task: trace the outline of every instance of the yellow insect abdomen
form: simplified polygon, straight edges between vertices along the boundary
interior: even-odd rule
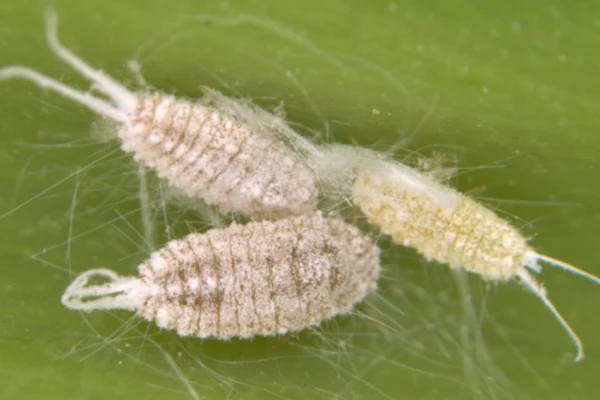
[[[353,202],[361,209],[371,224],[376,225],[384,233],[390,235],[395,242],[415,249],[427,259],[447,264],[452,268],[462,268],[481,275],[486,279],[496,281],[514,278],[518,268],[522,268],[526,253],[530,250],[524,237],[514,228],[489,209],[451,188],[443,186],[427,176],[412,170],[382,170],[378,169],[359,172],[352,189]]]

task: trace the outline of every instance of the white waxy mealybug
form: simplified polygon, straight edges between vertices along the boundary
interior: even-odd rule
[[[165,179],[174,187],[182,189],[189,197],[201,199],[219,208],[221,213],[234,212],[258,218],[278,218],[314,212],[317,206],[318,192],[313,174],[303,163],[302,157],[285,143],[296,141],[292,137],[299,136],[280,118],[247,103],[232,100],[209,89],[200,103],[156,93],[134,93],[101,71],[93,68],[59,42],[57,34],[57,17],[52,12],[46,15],[46,35],[49,46],[58,57],[92,82],[94,88],[107,96],[112,103],[89,93],[77,90],[29,68],[18,66],[0,67],[0,80],[15,78],[28,80],[43,88],[52,90],[119,124],[118,135],[124,151],[133,153],[136,160],[155,170],[158,176]]]
[[[243,225],[235,224],[223,229],[213,229],[204,234],[191,234],[181,239],[172,241],[139,266],[139,277],[121,277],[108,269],[97,269],[84,272],[75,279],[62,295],[62,303],[68,308],[88,311],[96,309],[124,309],[137,311],[138,315],[157,324],[161,328],[174,329],[182,336],[214,337],[224,339],[235,337],[249,338],[255,335],[276,335],[316,325],[325,319],[347,312],[369,292],[375,289],[379,273],[379,248],[355,227],[335,218],[325,218],[318,213],[312,216],[301,216],[273,221],[257,221]],[[89,280],[101,278],[109,282],[92,284]]]
[[[414,248],[428,260],[432,260],[481,275],[485,280],[499,282],[516,279],[540,299],[564,328],[577,347],[576,363],[584,358],[583,346],[577,335],[551,302],[544,287],[534,277],[530,272],[539,273],[543,270],[538,263],[543,262],[600,283],[600,279],[578,268],[537,252],[527,244],[526,240],[520,232],[488,208],[448,186],[443,185],[429,176],[405,165],[388,160],[382,155],[369,150],[343,145],[328,146],[310,162],[316,170],[329,171],[329,175],[323,175],[325,190],[337,196],[342,194],[361,210],[371,224],[375,225],[384,233],[390,235],[396,243]]]

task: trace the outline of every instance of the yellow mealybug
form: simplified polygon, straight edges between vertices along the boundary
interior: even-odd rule
[[[599,278],[571,265],[539,253],[529,246],[519,231],[488,208],[454,189],[440,183],[428,175],[402,164],[388,160],[383,156],[370,150],[341,145],[333,145],[326,148],[312,160],[313,168],[322,173],[326,193],[345,197],[362,211],[370,223],[376,226],[384,233],[390,235],[396,243],[414,248],[427,259],[447,264],[452,268],[461,268],[480,275],[486,280],[499,282],[517,279],[541,300],[565,329],[577,347],[576,363],[584,358],[583,346],[579,338],[551,302],[544,288],[530,272],[540,273],[542,269],[539,263],[544,262],[581,276],[600,284]]]

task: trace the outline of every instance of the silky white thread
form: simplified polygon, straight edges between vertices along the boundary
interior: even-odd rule
[[[343,196],[359,208],[369,221],[399,244],[414,248],[428,260],[432,260],[478,274],[487,281],[500,282],[516,279],[540,299],[562,326],[575,344],[577,351],[575,362],[581,361],[584,357],[583,344],[577,335],[551,302],[544,287],[534,277],[530,272],[541,273],[542,269],[539,263],[543,262],[581,276],[600,284],[600,279],[578,268],[537,252],[530,246],[520,232],[485,206],[453,189],[438,182],[429,175],[388,159],[383,155],[370,150],[342,145],[333,145],[323,148],[310,163],[324,183],[324,191],[330,195]]]
[[[158,93],[134,93],[102,71],[93,68],[59,42],[57,34],[57,16],[52,12],[46,12],[46,37],[50,48],[57,57],[93,82],[93,87],[106,96],[108,100],[77,90],[27,67],[11,66],[0,68],[0,80],[19,78],[27,80],[70,99],[119,124],[117,135],[124,151],[133,153],[135,160],[156,171],[158,176],[167,180],[171,186],[181,189],[191,198],[199,198],[216,207],[223,213],[235,212],[256,218],[273,219],[315,212],[319,193],[314,176],[304,163],[298,149],[291,148],[304,140],[281,119],[247,102],[229,99],[212,89],[204,88],[205,96],[197,102]]]
[[[304,329],[339,314],[348,312],[371,291],[375,289],[379,273],[379,248],[355,227],[337,218],[326,218],[318,213],[312,216],[301,216],[273,221],[255,221],[244,225],[234,224],[222,229],[213,229],[204,234],[191,234],[181,239],[171,241],[162,249],[151,254],[149,259],[138,267],[140,277],[121,277],[108,269],[93,269],[80,274],[63,293],[62,302],[68,308],[87,311],[98,309],[123,309],[136,311],[138,315],[157,324],[161,328],[176,330],[182,336],[215,337],[221,339],[236,337],[248,338],[257,335],[274,335]],[[99,278],[109,282],[92,284],[90,280]]]

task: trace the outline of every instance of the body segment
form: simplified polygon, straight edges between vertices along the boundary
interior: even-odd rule
[[[228,107],[226,98],[216,92],[210,90],[200,102],[193,102],[171,96],[141,95],[131,115],[118,131],[123,150],[134,154],[135,159],[156,171],[158,176],[165,179],[173,186],[182,189],[189,197],[202,199],[210,204],[216,205],[222,213],[236,212],[255,217],[274,219],[314,212],[317,205],[318,192],[312,172],[304,165],[301,158],[284,144],[276,126],[260,126],[248,121],[253,112],[245,105],[246,113]]]
[[[489,209],[449,187],[444,186],[425,176],[419,176],[415,171],[389,169],[367,170],[359,173],[352,189],[353,201],[369,219],[396,242],[413,248],[418,251],[427,259],[447,264],[452,268],[461,268],[479,274],[485,279],[493,281],[502,281],[512,279],[523,266],[529,262],[531,250],[527,244],[525,238],[512,226]],[[410,183],[419,181],[423,186]],[[414,173],[412,179],[406,175]]]

